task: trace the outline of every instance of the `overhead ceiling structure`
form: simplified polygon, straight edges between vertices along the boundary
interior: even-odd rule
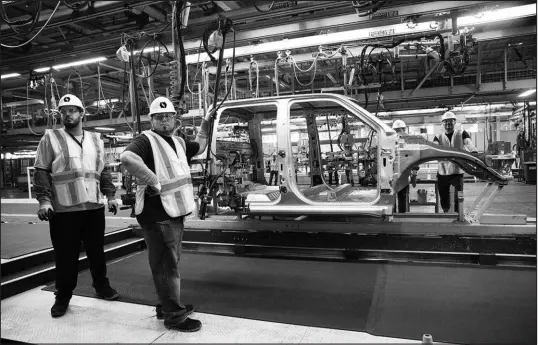
[[[536,1],[387,1],[373,14],[360,17],[350,1],[279,1],[269,10],[270,1],[195,1],[191,2],[188,22],[183,37],[189,76],[184,101],[192,119],[199,114],[200,98],[197,92],[200,84],[202,63],[206,62],[213,81],[216,68],[201,48],[201,38],[220,15],[232,20],[235,34],[226,36],[225,57],[235,67],[235,98],[252,98],[256,87],[261,98],[277,94],[330,92],[347,93],[372,112],[394,118],[396,110],[473,106],[480,104],[501,103],[515,107],[523,101],[519,94],[536,86]],[[0,71],[3,76],[14,73],[19,75],[11,78],[2,77],[3,151],[34,147],[44,128],[38,121],[47,107],[53,107],[59,95],[70,92],[80,95],[90,114],[85,124],[87,128],[110,127],[128,132],[133,118],[120,110],[128,108],[129,68],[117,58],[116,52],[122,43],[122,34],[134,36],[143,32],[153,36],[171,52],[172,33],[170,25],[173,1],[56,1],[52,0],[26,1],[2,1],[4,17],[0,27],[1,57]],[[358,71],[361,52],[366,45],[379,43],[388,44],[399,38],[424,33],[442,32],[448,51],[459,52],[462,48],[458,37],[467,31],[477,41],[464,73],[453,75],[437,65],[427,49],[429,44],[439,44],[429,39],[408,41],[388,50],[378,49],[366,56],[371,68],[362,76]],[[160,64],[151,78],[138,78],[138,93],[142,115],[147,114],[147,102],[157,95],[167,95],[171,84],[169,62],[175,58],[167,54],[158,56]],[[33,82],[43,73],[51,75],[55,83],[46,86]],[[285,63],[274,65],[280,51],[281,57],[289,53],[296,63]],[[60,67],[66,64],[100,57],[100,62],[91,62],[72,67]],[[139,63],[155,65],[156,53],[141,59]],[[115,105],[97,108],[102,99],[115,100]],[[29,22],[26,26],[9,25],[6,19],[12,23]],[[347,59],[337,51],[346,46]],[[140,40],[136,49],[141,50],[147,41]],[[33,31],[24,32],[35,18]],[[231,85],[230,66],[225,80]],[[251,61],[255,61],[259,71],[252,68]],[[382,95],[382,101],[377,103],[378,95]],[[235,57],[232,61],[234,41]]]

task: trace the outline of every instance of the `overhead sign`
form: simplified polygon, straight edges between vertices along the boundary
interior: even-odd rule
[[[369,16],[370,19],[380,19],[396,17],[398,16],[398,11],[396,10],[394,11],[378,12],[374,13]]]
[[[371,31],[368,32],[368,36],[371,37],[387,36],[395,34],[395,29],[393,28],[386,28],[388,29],[383,29],[379,30]]]

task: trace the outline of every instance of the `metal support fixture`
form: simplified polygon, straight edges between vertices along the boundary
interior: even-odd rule
[[[439,60],[434,67],[432,67],[421,81],[417,87],[413,90],[409,96],[410,97],[420,88],[433,72],[437,70],[441,64],[441,63]]]
[[[504,186],[498,183],[488,182],[487,184],[479,195],[474,201],[473,204],[468,207],[465,212],[465,220],[470,223],[479,223],[481,218],[485,211],[491,204],[495,198],[500,192]],[[489,192],[483,204],[479,207],[478,206],[482,200]]]
[[[344,95],[348,96],[348,91],[347,93],[348,87],[347,83],[348,81],[347,62],[347,53],[344,47],[341,48],[342,61],[343,79],[344,77],[343,83]]]
[[[259,67],[258,63],[251,54],[250,59],[250,63],[248,71],[249,83],[249,85],[251,96],[254,95],[255,99],[259,97]],[[255,93],[253,90],[252,79],[252,70],[253,66],[255,66],[255,70],[256,76],[255,75],[256,81],[256,89]]]
[[[404,95],[405,86],[404,75],[404,68],[403,64],[404,64],[403,60],[400,60],[400,69],[401,79],[400,77],[401,83],[401,96],[403,99]]]
[[[232,92],[233,100],[236,100],[237,98],[237,93],[236,78],[233,78],[232,87]]]
[[[149,103],[153,102],[154,98],[155,83],[154,82],[154,76],[149,76],[151,72],[151,68],[148,66],[147,68],[146,66],[148,78],[148,91]]]
[[[450,75],[450,81],[449,92],[450,96],[452,94],[454,90],[453,91],[454,87],[454,80],[452,75]]]
[[[481,65],[482,51],[482,47],[481,49],[482,44],[478,43],[477,48],[477,58],[476,77],[476,90],[479,91],[480,91],[481,85],[482,84],[481,77]]]
[[[458,220],[459,222],[463,222],[465,221],[464,206],[464,193],[463,191],[459,191],[457,192],[458,204],[458,211],[457,209],[458,215]]]
[[[503,90],[506,90],[507,88],[507,80],[508,76],[507,75],[507,52],[508,48],[506,48],[504,49],[503,62],[504,69],[503,86]]]

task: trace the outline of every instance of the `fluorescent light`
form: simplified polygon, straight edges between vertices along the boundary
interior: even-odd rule
[[[93,102],[91,105],[94,106],[103,106],[110,103],[119,102],[119,99],[117,98],[113,98],[109,100],[106,99],[100,100],[98,105],[98,101]]]
[[[0,79],[5,79],[15,77],[21,76],[21,74],[17,73],[10,73],[8,74],[2,75],[1,74]]]
[[[530,16],[536,16],[536,4],[529,4],[531,5],[526,5],[500,9],[499,10],[491,11],[484,12],[480,17],[473,16],[469,16],[459,17],[457,21],[458,26],[462,27],[465,26],[469,26],[493,22],[512,20],[518,18]]]
[[[71,67],[88,64],[103,61],[108,59],[105,57],[97,57],[95,58],[89,59],[76,61],[69,63],[57,65],[56,65],[51,68],[58,70],[66,68]]]
[[[530,95],[536,92],[536,89],[531,89],[533,90],[529,90],[519,95],[518,97],[525,97]]]
[[[115,128],[107,127],[96,127],[93,129],[97,130],[108,131],[115,131]]]
[[[143,53],[150,53],[154,51],[160,51],[162,47],[158,46],[156,47],[145,48],[143,51]],[[135,50],[134,52],[133,50],[133,55],[136,55],[141,53],[141,50]],[[167,50],[163,49],[161,50],[165,51]]]
[[[48,71],[52,68],[50,67],[44,67],[40,68],[34,69],[34,71],[39,73]]]
[[[448,110],[447,108],[434,108],[430,109],[426,109],[404,110],[400,111],[378,112],[377,114],[378,116],[382,116],[401,115],[408,115],[425,114],[429,114],[441,112],[444,112]]]
[[[484,114],[475,114],[465,115],[465,117],[466,119],[471,118],[479,118],[490,117],[494,117],[511,116],[512,114],[512,112],[511,112],[505,111],[507,112],[500,112],[494,113],[488,114],[490,113]]]

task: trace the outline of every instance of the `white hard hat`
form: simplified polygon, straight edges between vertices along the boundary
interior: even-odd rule
[[[60,108],[64,106],[74,106],[78,107],[82,111],[84,111],[84,107],[81,101],[77,96],[71,94],[67,94],[63,96],[62,96],[59,102],[58,108]]]
[[[176,111],[172,103],[168,98],[164,97],[160,96],[162,97],[157,97],[152,103],[151,102],[149,115],[151,116],[156,113],[176,113]]]
[[[404,121],[402,120],[395,120],[392,125],[392,129],[405,128],[406,128],[406,125]]]
[[[449,111],[447,111],[442,115],[441,120],[442,121],[450,119],[457,120],[456,116],[453,112]]]

